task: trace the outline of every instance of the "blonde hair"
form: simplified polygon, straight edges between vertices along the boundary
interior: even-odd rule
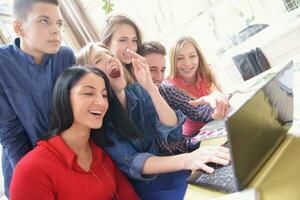
[[[108,47],[107,46],[103,44],[98,42],[99,43],[87,43],[79,52],[76,56],[76,65],[82,65],[91,64],[91,59],[90,61],[91,53],[94,47],[100,47],[108,50],[109,51],[110,51]]]
[[[109,51],[110,53],[110,49],[104,44],[97,42],[99,43],[89,43],[84,46],[79,52],[76,56],[76,65],[82,65],[91,64],[90,57],[91,57],[91,53],[94,47],[100,47]],[[134,81],[133,77],[132,77],[126,69],[126,67],[124,71],[124,76],[127,84],[133,83]]]
[[[198,44],[192,37],[188,36],[184,36],[179,39],[171,49],[170,52],[170,63],[171,65],[170,74],[169,78],[173,78],[178,75],[177,66],[177,57],[181,48],[187,43],[191,43],[194,47],[198,56],[199,63],[198,64],[197,72],[199,72],[203,77],[203,78],[210,88],[214,85],[212,72],[206,60],[204,55],[200,49],[200,48]]]

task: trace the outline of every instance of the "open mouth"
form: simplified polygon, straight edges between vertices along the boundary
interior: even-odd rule
[[[89,111],[89,113],[95,116],[100,117],[102,114],[102,112],[100,111]]]
[[[108,75],[112,78],[117,78],[121,76],[121,73],[119,68],[113,68],[109,73]]]

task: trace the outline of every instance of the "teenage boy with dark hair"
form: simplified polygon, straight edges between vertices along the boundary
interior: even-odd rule
[[[166,51],[165,47],[159,42],[155,41],[151,41],[149,42],[144,42],[138,50],[138,53],[143,56],[146,60],[149,66],[149,68],[153,82],[158,86],[161,94],[167,102],[174,110],[178,110],[182,111],[185,115],[194,120],[198,120],[200,121],[207,122],[212,120],[212,115],[214,110],[208,105],[200,105],[196,107],[189,104],[189,101],[194,100],[183,92],[172,85],[163,83],[166,67],[166,63],[165,59]],[[205,103],[205,101],[201,101],[201,104]]]
[[[53,86],[57,78],[62,71],[75,63],[75,59],[72,49],[65,47],[61,47],[62,36],[61,31],[63,24],[62,16],[59,7],[58,0],[15,0],[13,6],[13,29],[18,37],[14,40],[13,44],[7,45],[0,47],[0,139],[3,150],[2,154],[2,167],[4,178],[5,193],[7,198],[12,174],[16,164],[25,154],[33,148],[38,140],[46,138],[50,136],[48,132],[50,110]]]
[[[165,47],[159,42],[155,41],[151,41],[142,43],[137,52],[145,58],[149,66],[149,68],[153,82],[158,86],[161,94],[169,105],[175,110],[179,110],[183,113],[188,117],[194,120],[198,121],[202,121],[206,123],[214,119],[224,118],[226,114],[223,110],[227,102],[221,96],[215,95],[209,95],[195,100],[186,94],[182,91],[176,88],[175,86],[163,81],[164,79],[166,67],[165,61],[166,51]],[[198,147],[198,145],[192,144],[188,137],[184,137],[181,141],[171,144],[167,144],[159,140],[159,144],[164,151],[168,151],[171,153],[180,153],[189,151],[193,150]],[[210,106],[211,105],[216,106],[215,109]]]

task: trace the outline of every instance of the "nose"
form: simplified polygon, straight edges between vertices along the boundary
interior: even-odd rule
[[[101,107],[101,109],[106,107],[107,106],[107,102],[104,97],[100,94],[99,97],[98,95],[95,101],[95,104]]]
[[[161,83],[163,81],[164,77],[164,72],[161,72],[160,70],[159,75],[159,82]]]
[[[51,32],[52,34],[56,34],[60,33],[61,29],[62,29],[61,25],[57,24],[58,23],[53,23],[53,25],[51,27]]]
[[[129,41],[127,45],[127,48],[133,51],[136,51],[137,50],[137,46],[136,42],[130,41]]]
[[[189,58],[185,57],[183,60],[183,64],[185,65],[189,65],[190,63],[190,62]]]

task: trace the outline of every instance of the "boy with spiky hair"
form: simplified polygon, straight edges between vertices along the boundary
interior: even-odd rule
[[[12,44],[0,47],[0,141],[3,149],[2,162],[2,167],[4,178],[5,193],[8,198],[9,186],[13,171],[18,161],[29,151],[33,148],[38,140],[46,138],[50,136],[48,132],[50,110],[53,86],[57,78],[62,71],[75,63],[75,59],[72,49],[65,47],[61,47],[62,36],[61,31],[63,24],[62,16],[59,7],[58,0],[15,0],[13,6],[13,28],[17,36]]]

